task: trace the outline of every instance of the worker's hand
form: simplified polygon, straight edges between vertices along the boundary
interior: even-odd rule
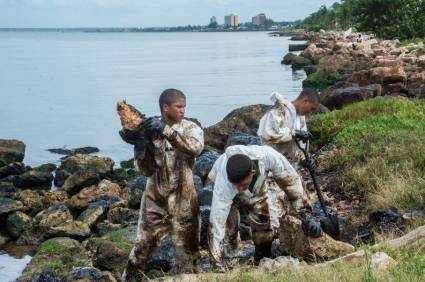
[[[301,130],[295,130],[295,132],[294,136],[295,140],[300,141],[306,142],[307,141],[313,137],[311,133],[309,131]]]
[[[312,158],[310,157],[309,159],[305,159],[300,161],[300,165],[305,168],[309,169],[313,169],[313,170],[317,169],[317,165],[316,161]]]
[[[144,144],[146,139],[144,136],[143,131],[142,131],[138,129],[136,130],[123,129],[119,131],[119,133],[120,137],[127,143],[131,144],[132,145]]]
[[[321,237],[323,233],[320,222],[317,220],[313,218],[308,218],[310,219],[302,220],[302,229],[305,235],[310,237],[315,238]]]
[[[151,117],[147,119],[146,120],[142,126],[144,128],[145,136],[151,140],[155,139],[161,136],[163,131],[165,127],[165,123],[160,119],[155,117]]]

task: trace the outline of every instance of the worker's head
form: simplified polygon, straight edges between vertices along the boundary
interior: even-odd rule
[[[302,90],[302,91],[299,95],[296,100],[293,101],[293,104],[296,109],[296,110],[299,115],[305,115],[317,110],[320,105],[320,97],[315,89],[311,88],[306,88]]]
[[[186,98],[183,92],[179,90],[175,89],[167,89],[163,91],[159,98],[159,105],[161,110],[161,114],[164,119],[173,123],[177,123],[181,121],[184,117],[186,104]]]
[[[239,192],[242,192],[248,188],[252,181],[256,173],[256,171],[252,163],[251,159],[247,156],[243,154],[235,154],[228,159],[226,166],[226,170],[229,181],[236,186]]]

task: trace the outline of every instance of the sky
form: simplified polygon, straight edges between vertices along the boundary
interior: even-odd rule
[[[292,21],[304,18],[316,10],[322,5],[331,5],[338,0],[162,0],[37,0],[0,0],[0,28],[13,27],[19,28],[30,27],[38,28],[47,27],[155,27],[186,25],[205,25],[209,23],[209,18],[215,15],[219,24],[223,24],[225,15],[233,13],[239,15],[239,22],[251,21],[252,16],[261,13],[266,13],[267,17],[277,21]]]

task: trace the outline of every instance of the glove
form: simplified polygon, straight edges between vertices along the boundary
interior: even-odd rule
[[[145,144],[147,140],[146,139],[143,134],[143,131],[139,130],[135,130],[123,129],[119,131],[119,133],[120,137],[127,143],[131,144],[132,145],[140,145]]]
[[[323,233],[320,222],[313,218],[308,218],[310,219],[303,220],[302,223],[302,229],[305,235],[310,237],[315,238],[321,237]]]
[[[317,164],[315,160],[311,158],[307,159],[309,160],[305,159],[301,161],[300,162],[301,166],[308,169],[311,168],[311,169],[315,169],[317,168]]]
[[[301,130],[295,130],[295,132],[294,136],[296,140],[305,142],[312,138],[313,137],[311,133],[309,131]]]
[[[165,123],[160,119],[155,117],[150,117],[143,123],[142,128],[144,128],[145,135],[148,139],[153,140],[161,136],[163,131],[165,127]]]

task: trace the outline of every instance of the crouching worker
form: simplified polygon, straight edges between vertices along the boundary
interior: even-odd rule
[[[272,223],[280,220],[271,218],[271,216],[281,217],[283,215],[273,215],[272,210],[277,203],[268,196],[267,174],[271,173],[276,183],[285,193],[289,201],[286,214],[302,219],[306,228],[306,232],[313,236],[320,236],[322,232],[320,225],[316,221],[306,220],[306,212],[309,208],[304,206],[302,195],[303,191],[300,177],[285,157],[269,146],[258,146],[254,145],[248,146],[236,145],[228,147],[223,155],[218,158],[209,176],[214,183],[213,197],[210,216],[209,235],[209,248],[212,261],[218,271],[223,271],[226,264],[224,260],[224,239],[227,234],[226,223],[232,206],[236,201],[249,211],[249,217],[255,249],[254,259],[257,263],[264,257],[270,257],[272,242],[276,234],[273,229]]]
[[[199,208],[192,175],[192,170],[196,156],[200,154],[203,149],[203,130],[193,122],[184,119],[186,100],[185,96],[181,91],[173,89],[167,89],[160,95],[159,102],[161,113],[161,118],[154,117],[146,119],[137,131],[122,130],[120,134],[125,141],[135,145],[135,161],[137,169],[143,174],[148,176],[147,186],[142,198],[141,203],[136,245],[131,252],[122,280],[138,282],[145,279],[145,271],[147,262],[153,251],[166,236],[170,234],[176,251],[176,267],[175,272],[193,272],[197,270],[199,256],[198,241]]]

